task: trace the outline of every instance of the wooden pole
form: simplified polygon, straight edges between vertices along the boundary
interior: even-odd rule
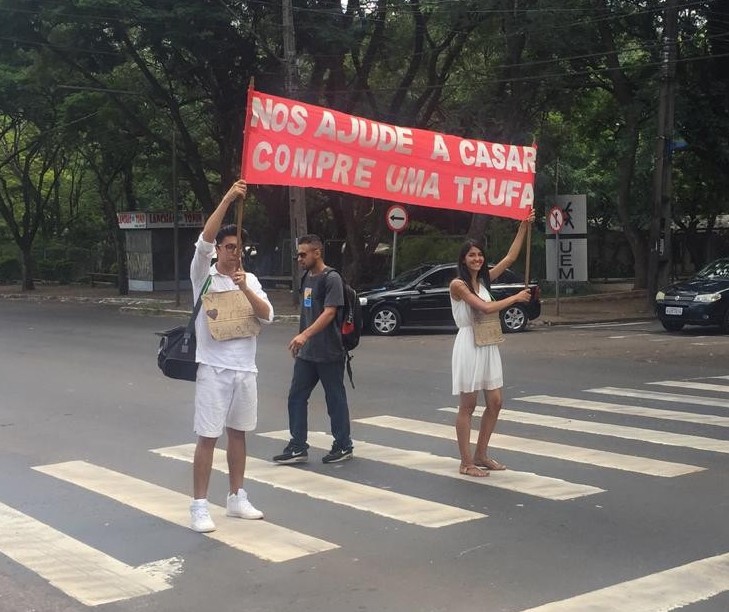
[[[236,204],[236,223],[237,231],[236,229],[237,243],[241,260],[241,269],[245,269],[242,264],[243,260],[242,226],[244,207],[245,204],[243,199],[239,199]]]
[[[529,288],[530,276],[530,270],[531,248],[531,233],[532,223],[529,223],[527,227],[526,244],[527,248],[526,252],[525,271],[525,288]]]
[[[174,272],[175,302],[176,306],[180,306],[181,301],[180,294],[179,244],[179,205],[177,189],[177,162],[176,127],[173,122],[171,133],[171,137],[172,149],[171,153],[172,159],[172,189],[173,211],[173,246]]]

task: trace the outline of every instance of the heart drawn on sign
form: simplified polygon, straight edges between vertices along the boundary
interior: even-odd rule
[[[216,320],[216,319],[218,315],[218,310],[216,309],[210,309],[212,310],[207,310],[206,313],[208,317],[214,320]]]

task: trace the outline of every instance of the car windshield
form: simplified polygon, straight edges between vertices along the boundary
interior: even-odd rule
[[[720,259],[709,264],[702,269],[697,274],[697,278],[710,279],[729,279],[729,259]]]
[[[425,264],[406,271],[397,276],[393,279],[386,282],[385,287],[392,288],[402,287],[412,282],[434,266],[431,264]]]

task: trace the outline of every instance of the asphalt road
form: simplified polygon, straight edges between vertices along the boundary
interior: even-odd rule
[[[541,328],[508,337],[501,349],[506,381],[504,409],[492,452],[511,469],[479,480],[458,476],[450,390],[451,333],[411,333],[395,338],[365,337],[354,356],[356,390],[349,389],[356,458],[330,467],[321,464],[322,447],[310,449],[310,463],[302,467],[271,466],[268,459],[283,447],[286,434],[286,398],[292,363],[285,347],[295,328],[282,322],[264,329],[259,341],[259,428],[249,439],[248,491],[253,503],[267,514],[263,522],[218,518],[218,531],[208,537],[187,530],[193,384],[164,379],[155,368],[156,331],[179,324],[181,320],[122,314],[115,308],[83,304],[0,302],[0,611],[82,611],[93,605],[110,611],[393,611],[573,611],[651,610],[727,611],[729,602],[729,337],[708,329],[668,335],[654,322]],[[324,397],[317,391],[311,401],[310,431],[327,431]],[[216,471],[211,483],[210,502],[224,505],[226,477]],[[312,435],[311,442],[329,445],[330,437]]]

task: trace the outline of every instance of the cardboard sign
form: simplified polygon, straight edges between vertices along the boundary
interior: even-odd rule
[[[256,336],[260,333],[261,324],[256,316],[250,303],[243,292],[239,290],[207,293],[202,296],[202,306],[211,335],[215,340],[222,341],[237,338]]]

